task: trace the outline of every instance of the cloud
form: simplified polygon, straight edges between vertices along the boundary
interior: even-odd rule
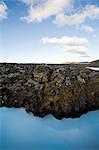
[[[75,45],[77,46],[71,46],[65,45],[67,46],[64,46],[61,50],[65,52],[68,52],[69,53],[78,55],[82,57],[89,57],[88,53],[87,55],[88,49],[84,46]]]
[[[81,24],[80,29],[86,31],[84,32],[88,32],[93,33],[94,32],[94,28],[88,25],[82,25]]]
[[[80,9],[76,10],[78,8],[75,8],[73,4],[74,4],[75,1],[73,0],[41,0],[43,1],[37,0],[19,0],[22,2],[28,5],[28,14],[26,16],[22,16],[20,19],[25,21],[29,23],[34,22],[41,22],[46,19],[47,19],[52,16],[53,16],[53,18],[52,22],[57,25],[62,27],[63,26],[67,25],[72,26],[76,26],[77,28],[82,30],[86,32],[93,33],[94,31],[94,29],[89,25],[85,24],[87,19],[92,20],[94,20],[99,19],[99,6],[93,5],[87,5],[84,7]]]
[[[26,20],[29,24],[29,22],[35,22],[33,21],[40,22],[43,20],[48,18],[52,16],[55,16],[60,13],[65,11],[67,7],[68,8],[70,5],[72,0],[60,0],[62,1],[58,0],[43,0],[41,4],[40,0],[38,4],[38,0],[36,4],[35,2],[35,6],[33,2],[29,7],[28,14],[28,16],[22,17],[21,18],[22,20]],[[20,1],[29,2],[29,0],[28,0],[22,0]]]
[[[86,47],[82,46],[77,46],[79,45],[73,46],[67,46],[67,45],[63,47],[63,49],[64,51],[72,53],[77,54],[85,55],[88,49]]]
[[[55,19],[54,23],[61,26],[68,25],[76,25],[76,26],[80,25],[86,21],[86,19],[93,19],[91,20],[99,19],[99,7],[98,7],[94,5],[88,5],[79,12],[77,12],[71,15],[65,15],[64,11],[63,13],[58,13],[60,14],[56,15],[56,19]]]
[[[1,2],[0,5],[0,20],[6,19],[7,17],[7,9],[8,9],[5,3],[3,2]]]
[[[19,1],[27,4],[28,4],[28,5],[33,3],[33,0],[21,0]]]
[[[41,39],[41,42],[44,44],[52,44],[65,45],[75,46],[76,45],[82,45],[88,43],[88,40],[86,38],[80,37],[82,38],[76,37],[72,37],[64,36],[60,38],[52,37],[54,38],[45,37]]]
[[[41,39],[41,43],[46,44],[51,44],[58,45],[61,50],[65,52],[68,52],[73,54],[77,54],[83,57],[83,56],[86,57],[88,56],[87,51],[88,53],[88,50],[85,46],[86,43],[87,45],[88,41],[86,38],[82,37],[72,37],[64,36],[60,38],[52,37],[54,38],[45,37]],[[61,49],[60,47],[61,45]]]

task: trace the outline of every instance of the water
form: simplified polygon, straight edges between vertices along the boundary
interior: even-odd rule
[[[43,150],[62,150],[73,149],[78,150],[76,149],[83,150],[99,150],[99,110],[90,112],[76,119],[65,119],[59,120],[55,119],[52,115],[49,115],[44,118],[35,117],[31,114],[26,113],[24,109],[23,108],[19,109],[9,108],[0,108],[0,150],[34,150],[38,149]]]
[[[99,67],[85,67],[88,69],[96,71],[99,71]]]

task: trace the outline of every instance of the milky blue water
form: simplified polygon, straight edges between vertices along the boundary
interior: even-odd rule
[[[88,69],[96,71],[99,71],[99,67],[85,67]]]
[[[69,149],[78,150],[76,149],[83,150],[99,150],[99,110],[97,111],[93,111],[86,114],[77,119],[65,119],[59,120],[55,119],[52,115],[49,115],[44,118],[35,117],[31,114],[26,113],[24,109],[4,108],[0,108],[0,150],[34,150],[38,149],[43,150],[65,150]]]

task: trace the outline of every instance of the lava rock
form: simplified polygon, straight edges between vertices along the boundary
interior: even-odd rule
[[[43,64],[18,64],[4,63],[0,63],[0,107],[4,106],[9,107],[25,107],[25,108],[27,112],[31,112],[35,115],[38,116],[43,117],[48,114],[52,114],[53,115],[58,119],[62,119],[64,117],[73,117],[71,118],[77,117],[91,110],[99,109],[99,72],[94,71],[87,69],[85,65],[72,65],[74,64],[69,65],[63,64],[59,65]]]

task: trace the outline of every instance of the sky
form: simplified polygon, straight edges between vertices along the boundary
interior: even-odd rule
[[[28,63],[55,63],[74,62],[91,61],[99,59],[99,0],[0,0],[0,62],[5,62]]]

